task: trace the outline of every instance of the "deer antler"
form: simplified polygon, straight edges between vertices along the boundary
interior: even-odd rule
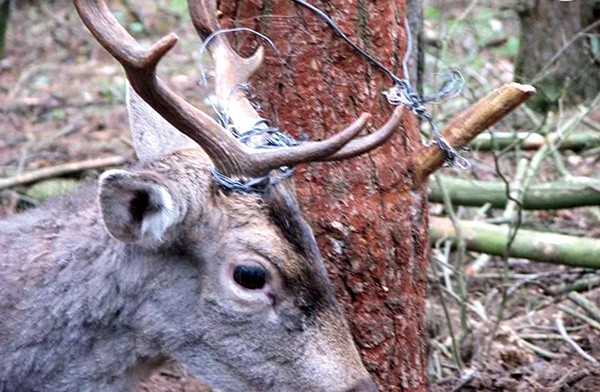
[[[354,139],[364,127],[371,115],[364,113],[348,127],[324,141],[305,143],[297,146],[266,150],[252,149],[238,142],[231,133],[207,114],[197,109],[175,93],[156,76],[156,68],[159,62],[175,44],[179,37],[170,33],[148,49],[144,49],[116,20],[102,0],[73,0],[76,8],[84,23],[105,49],[121,63],[132,86],[141,97],[173,126],[199,144],[210,157],[218,171],[228,176],[261,176],[278,167],[295,165],[303,162],[320,161],[348,158],[368,151],[383,143],[395,130],[401,118],[401,108],[396,110],[385,125],[376,132],[364,137]],[[249,58],[240,57],[231,47],[225,35],[214,35],[207,46],[215,63],[216,96],[219,106],[228,108],[228,114],[237,130],[242,131],[255,127],[261,118],[246,97],[237,87],[248,80],[262,62],[263,52],[261,47]],[[220,29],[216,15],[216,0],[205,0],[188,4],[194,25],[200,36],[205,38]]]

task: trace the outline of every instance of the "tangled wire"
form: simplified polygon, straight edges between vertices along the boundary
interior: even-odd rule
[[[408,78],[408,63],[412,49],[412,38],[408,22],[405,18],[405,29],[407,36],[407,46],[402,63],[404,77],[400,78],[369,53],[349,39],[334,21],[320,9],[302,0],[292,0],[297,4],[306,8],[314,13],[319,17],[343,40],[370,63],[382,71],[392,80],[393,86],[383,93],[391,105],[404,105],[420,118],[428,122],[431,128],[433,140],[444,153],[445,165],[465,169],[470,167],[469,161],[460,155],[441,135],[431,115],[425,107],[426,103],[435,102],[452,97],[460,93],[464,84],[464,79],[459,71],[452,71],[444,75],[444,81],[440,89],[433,95],[421,97],[413,89]],[[273,126],[265,119],[261,119],[248,131],[240,132],[236,129],[227,114],[227,110],[219,110],[211,102],[222,126],[229,130],[239,141],[255,148],[278,148],[298,145],[302,143],[281,132],[279,128]],[[274,185],[293,175],[295,168],[286,166],[271,172],[262,177],[242,181],[228,177],[213,168],[213,175],[217,182],[227,190],[247,192],[264,192]],[[251,29],[243,28],[224,29],[213,32],[202,44],[201,54],[205,51],[207,46],[214,37],[220,34],[243,31],[249,32],[258,36],[267,42],[275,51],[280,59],[279,54],[272,41],[267,37]],[[201,84],[207,86],[206,72],[201,66]],[[249,85],[243,85],[238,88],[247,89]],[[256,139],[260,140],[257,145]]]

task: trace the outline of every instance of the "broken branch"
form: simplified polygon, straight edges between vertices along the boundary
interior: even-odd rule
[[[533,185],[526,189],[522,197],[522,208],[526,210],[540,210],[569,208],[594,205],[600,205],[600,180],[586,177],[572,177],[566,179],[537,185]],[[482,206],[487,203],[496,208],[504,208],[507,202],[506,185],[498,181],[480,181],[446,176],[442,176],[444,185],[453,205],[472,206]],[[436,181],[429,183],[428,197],[430,202],[443,203],[442,191]]]
[[[576,237],[521,229],[512,244],[509,256],[557,264],[591,268],[600,268],[600,240]],[[468,250],[478,252],[497,255],[503,255],[506,251],[509,229],[506,225],[498,226],[486,223],[474,221],[460,221],[461,230]],[[448,218],[431,217],[429,231],[431,243],[443,238],[452,240],[456,240],[456,234],[454,226]]]
[[[533,86],[514,83],[509,83],[500,88],[495,90],[456,117],[441,130],[441,134],[448,144],[458,150],[465,146],[480,133],[501,119],[536,92]],[[417,187],[425,182],[430,174],[443,165],[445,153],[435,144],[423,148],[416,153],[415,164],[415,171],[413,177],[413,187]]]
[[[6,189],[18,185],[23,185],[44,179],[76,173],[81,171],[121,165],[127,161],[127,158],[120,156],[112,156],[103,158],[72,162],[60,165],[39,169],[10,178],[0,179],[0,190]]]

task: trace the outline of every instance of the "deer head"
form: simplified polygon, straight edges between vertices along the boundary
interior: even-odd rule
[[[327,140],[278,149],[257,149],[239,143],[225,126],[181,98],[156,76],[157,64],[178,39],[171,33],[147,50],[141,47],[116,21],[102,0],[73,0],[79,14],[96,39],[123,65],[132,89],[129,93],[129,112],[136,150],[143,166],[130,170],[111,170],[100,176],[97,213],[102,219],[90,218],[90,227],[80,227],[80,232],[96,232],[94,225],[101,221],[109,237],[99,233],[95,243],[64,246],[72,252],[88,247],[97,248],[93,256],[72,257],[86,268],[98,268],[89,279],[68,277],[88,287],[83,295],[61,300],[53,311],[59,315],[61,306],[90,314],[84,317],[65,309],[72,319],[82,318],[97,331],[107,331],[103,339],[118,343],[94,343],[89,350],[106,347],[94,363],[120,363],[102,368],[113,369],[112,380],[127,376],[161,358],[174,358],[219,390],[243,390],[372,391],[376,389],[359,358],[343,314],[335,298],[313,235],[298,208],[291,179],[269,187],[262,194],[224,190],[211,173],[213,168],[224,176],[242,180],[268,175],[269,171],[306,162],[348,158],[369,151],[384,142],[397,128],[401,115],[399,108],[382,128],[366,136],[357,137],[370,117],[363,113],[355,122]],[[241,132],[259,126],[261,118],[237,85],[244,84],[262,62],[263,52],[260,48],[251,58],[243,58],[234,51],[224,35],[213,35],[207,47],[215,64],[216,103],[221,110],[226,110],[234,128]],[[200,36],[205,39],[219,29],[215,0],[189,3],[192,20]],[[59,387],[81,384],[83,370],[66,369],[61,373],[56,369],[52,385]],[[93,297],[93,287],[104,294],[108,286],[114,289],[105,302]],[[81,274],[74,266],[70,273]]]

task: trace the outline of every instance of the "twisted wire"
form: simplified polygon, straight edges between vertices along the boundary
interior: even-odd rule
[[[402,67],[404,74],[404,78],[399,77],[368,52],[353,42],[325,12],[303,0],[292,0],[297,4],[303,6],[319,16],[336,34],[370,63],[383,72],[392,80],[393,86],[383,93],[390,104],[395,105],[401,104],[411,110],[414,114],[428,122],[431,128],[434,141],[443,152],[445,159],[445,165],[465,169],[470,167],[469,161],[461,156],[453,147],[449,145],[441,135],[431,115],[423,104],[439,101],[459,94],[464,84],[464,79],[459,71],[452,71],[445,76],[445,80],[440,89],[434,95],[421,97],[413,90],[408,79],[408,63],[413,45],[409,22],[405,17],[405,29],[407,37],[407,47],[402,62]]]
[[[241,132],[234,126],[226,108],[217,108],[213,100],[209,102],[221,125],[226,129],[240,142],[251,147],[261,149],[279,148],[299,145],[301,143],[288,135],[281,132],[279,128],[272,126],[267,119],[261,118],[247,131]],[[256,192],[265,193],[269,188],[292,176],[295,171],[295,167],[282,166],[276,170],[272,170],[264,176],[253,178],[246,180],[236,179],[219,172],[214,166],[211,170],[213,177],[226,190],[251,193]],[[239,27],[240,28],[222,29],[212,32],[203,42],[199,53],[201,59],[210,42],[218,35],[239,32],[247,32],[257,35],[271,46],[277,55],[281,59],[280,55],[272,41],[264,35],[249,28]],[[199,84],[206,89],[208,88],[208,76],[201,62],[200,71],[201,76]],[[247,92],[250,86],[247,82],[236,86],[230,93],[228,101],[240,90]]]

